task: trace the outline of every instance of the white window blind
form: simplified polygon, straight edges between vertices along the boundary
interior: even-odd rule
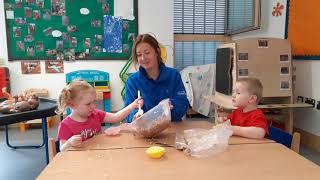
[[[200,65],[215,63],[216,61],[216,50],[218,46],[219,46],[221,42],[175,42],[175,68],[179,70],[181,70],[187,66]]]
[[[258,29],[260,26],[260,0],[227,0],[227,12],[226,33],[229,34],[234,34],[243,32],[251,30]]]
[[[174,33],[177,34],[224,34],[225,30],[225,13],[226,5],[225,0],[174,0]]]

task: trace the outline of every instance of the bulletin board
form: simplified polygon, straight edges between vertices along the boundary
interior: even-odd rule
[[[320,45],[319,47],[320,38],[318,30],[320,27],[319,20],[320,16],[319,12],[320,2],[319,0],[310,0],[306,1],[296,0],[291,0],[287,2],[289,2],[287,14],[287,22],[286,37],[290,41],[292,48],[292,53],[295,58],[301,56],[320,56]]]
[[[128,59],[130,56],[133,42],[138,33],[138,23],[137,0],[4,0],[5,4],[5,10],[8,52],[8,57],[9,61],[22,60],[65,60],[69,61],[78,60],[95,60],[118,59]]]

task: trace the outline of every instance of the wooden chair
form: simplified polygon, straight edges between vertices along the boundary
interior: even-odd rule
[[[271,126],[269,126],[269,138],[277,142],[282,144],[299,154],[300,148],[300,133],[296,132],[292,133],[294,134],[292,135],[278,128]]]
[[[49,138],[48,141],[49,147],[50,161],[59,151],[60,153],[60,145],[59,141],[58,141],[53,138]]]

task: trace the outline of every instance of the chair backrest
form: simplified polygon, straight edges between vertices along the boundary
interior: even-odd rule
[[[299,153],[300,145],[300,133],[295,132],[293,135],[282,130],[278,128],[271,126],[269,126],[269,135],[270,139],[274,140],[275,141],[282,144],[296,152]]]
[[[53,158],[59,151],[60,153],[60,142],[56,140],[53,138],[49,138],[48,142],[49,144],[49,148],[50,148],[49,150],[51,154],[51,158]]]

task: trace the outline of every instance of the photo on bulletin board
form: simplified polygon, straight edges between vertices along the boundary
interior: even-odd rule
[[[40,61],[21,61],[21,70],[22,74],[40,74],[41,72],[41,70]]]
[[[280,61],[283,62],[288,62],[289,60],[289,55],[287,54],[284,54],[280,55]]]
[[[287,66],[281,66],[280,69],[280,75],[289,75],[290,74],[289,69],[289,67]]]
[[[49,61],[45,61],[45,72],[48,73],[64,73],[64,65],[63,61],[51,60],[47,60]]]
[[[68,61],[81,60],[106,60],[111,59],[113,60],[122,59],[126,60],[130,58],[134,39],[138,33],[138,0],[83,0],[79,1],[59,0],[4,0],[5,8],[5,16],[7,36],[8,56],[9,61],[22,60],[64,60]]]
[[[268,48],[268,40],[266,39],[259,39],[258,42],[258,48]]]
[[[239,69],[239,74],[238,72],[239,77],[248,77],[249,76],[249,72],[248,69]]]
[[[280,84],[280,90],[290,90],[290,81],[281,81]]]
[[[241,61],[248,61],[248,53],[238,53],[238,60]]]

